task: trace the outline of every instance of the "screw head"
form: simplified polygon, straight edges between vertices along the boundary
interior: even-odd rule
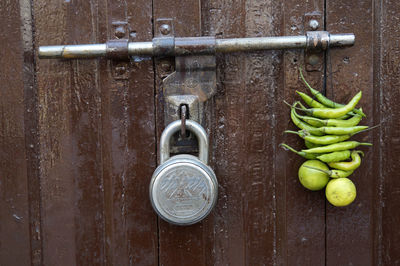
[[[319,63],[319,57],[317,55],[313,54],[314,55],[310,55],[308,58],[308,63],[313,66]]]
[[[171,69],[171,64],[168,62],[163,62],[161,65],[162,70],[163,70],[167,72],[169,72]]]
[[[317,20],[313,19],[309,21],[309,25],[312,30],[317,30],[319,26],[319,24]]]
[[[160,26],[160,30],[161,34],[166,35],[170,34],[171,30],[170,26],[168,24],[164,24]]]
[[[124,74],[126,70],[125,66],[122,66],[120,65],[115,67],[115,71],[118,75],[122,75]]]
[[[126,32],[125,33],[125,28],[122,26],[118,26],[117,28],[116,26],[115,32],[115,36],[118,38],[122,38],[124,37]]]

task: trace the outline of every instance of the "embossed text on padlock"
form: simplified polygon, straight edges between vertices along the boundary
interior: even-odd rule
[[[199,146],[199,158],[188,154],[182,154],[170,157],[170,139],[181,127],[181,121],[178,120],[173,122],[166,127],[162,134],[160,141],[160,164],[155,171],[150,182],[150,198],[153,208],[161,218],[168,222],[179,225],[188,225],[196,223],[202,220],[210,213],[216,202],[218,185],[216,177],[213,171],[208,165],[208,137],[205,131],[201,125],[191,120],[186,120],[186,129],[194,133],[197,138]]]

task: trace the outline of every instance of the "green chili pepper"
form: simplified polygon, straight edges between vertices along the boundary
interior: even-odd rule
[[[354,150],[351,154],[352,161],[348,162],[333,162],[329,163],[329,165],[332,169],[333,168],[345,171],[353,171],[359,167],[361,163],[361,158],[359,154],[362,154],[363,156],[363,152],[361,151]]]
[[[316,108],[327,108],[327,107],[320,103],[316,100],[304,93],[296,90],[296,93],[300,95],[304,102],[311,107]]]
[[[338,118],[348,113],[353,110],[360,100],[362,96],[362,91],[360,91],[354,96],[348,104],[342,107],[338,108],[314,108],[302,110],[305,111],[307,114],[312,115],[321,118]]]
[[[348,112],[350,113],[335,119],[342,119],[340,120],[348,119],[348,118],[353,116],[356,114],[352,112]],[[302,104],[300,103],[302,102],[298,102],[298,104],[302,110],[308,109]]]
[[[338,162],[349,159],[351,154],[350,150],[346,150],[344,151],[338,151],[317,156],[317,160],[318,159],[326,163],[334,162]]]
[[[301,129],[305,130],[314,135],[318,136],[322,136],[326,134],[337,135],[341,135],[354,134],[361,131],[365,130],[369,127],[367,126],[343,127],[323,127],[317,128],[310,125],[302,121],[297,117],[296,117],[294,109],[295,109],[298,102],[297,102],[292,106],[291,107],[291,118],[294,124]],[[284,103],[288,104],[289,106],[291,105],[286,102]]]
[[[342,119],[340,120],[348,119],[348,118],[353,116],[356,114],[352,112],[349,112],[349,113],[345,115],[335,119]],[[303,104],[300,103],[302,102],[298,102],[298,104],[301,108],[302,110],[307,109]]]
[[[305,141],[305,145],[307,148],[311,148],[320,147],[321,145],[310,142],[306,140]]]
[[[294,109],[294,115],[298,118],[302,120],[310,125],[319,128],[317,127],[321,127],[325,126],[326,123],[323,123],[324,120],[311,117],[307,116],[305,116],[299,115]]]
[[[325,126],[336,127],[352,127],[357,126],[362,119],[362,115],[358,114],[356,114],[351,118],[346,120],[340,119],[328,119],[327,121],[327,125]],[[359,109],[362,110],[362,108]]]
[[[325,134],[338,135],[346,135],[350,134],[353,135],[364,130],[368,129],[368,126],[355,126],[353,127],[325,127],[317,128],[321,130],[319,131]],[[314,133],[309,132],[312,134]]]
[[[305,140],[311,143],[322,145],[327,145],[336,143],[344,141],[350,138],[353,135],[347,134],[349,135],[333,135],[317,136],[309,135],[311,134],[304,130],[297,131],[299,132],[287,130],[286,129],[285,133],[291,133],[296,134]]]
[[[350,176],[353,172],[354,171],[350,171],[334,170],[325,170],[309,166],[303,166],[305,167],[316,170],[323,172],[327,174],[332,178],[342,178]]]
[[[335,119],[343,120],[347,119],[355,115],[353,112],[351,112],[341,117]]]
[[[288,145],[283,143],[282,143],[279,145],[285,148],[283,149],[289,150],[301,156],[306,159],[316,159],[317,155],[303,152],[300,152],[294,149]]]
[[[300,67],[300,75],[302,80],[309,89],[311,93],[318,101],[327,107],[335,108],[339,108],[344,106],[345,105],[341,104],[334,102],[326,97],[321,93],[317,90],[313,89],[305,79],[302,72],[302,70]],[[366,116],[362,111],[362,110],[355,109],[352,111],[364,117],[366,117]]]
[[[317,128],[315,128],[302,121],[295,116],[294,111],[295,110],[294,107],[296,106],[297,102],[292,106],[291,111],[291,118],[294,124],[301,129],[307,130],[309,132],[314,135],[321,136],[325,134],[322,132]]]
[[[332,144],[326,146],[309,149],[302,150],[302,152],[311,153],[327,153],[337,151],[341,151],[351,149],[353,149],[361,145],[369,146],[373,146],[372,145],[371,143],[362,143],[355,141],[347,141],[343,142]]]
[[[358,114],[356,114],[351,118],[346,120],[338,119],[321,119],[307,116],[303,116],[296,113],[295,111],[295,115],[307,123],[315,127],[331,126],[332,127],[352,127],[358,125],[362,118],[362,116]],[[360,110],[362,110],[361,107]]]

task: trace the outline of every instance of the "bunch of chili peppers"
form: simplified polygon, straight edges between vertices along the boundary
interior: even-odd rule
[[[372,144],[349,140],[353,135],[373,128],[358,125],[365,115],[361,108],[357,110],[356,106],[362,97],[362,91],[359,92],[345,105],[334,102],[323,95],[318,91],[312,88],[304,78],[300,69],[300,74],[301,78],[311,92],[312,97],[302,92],[296,91],[302,99],[310,108],[306,108],[303,104],[298,101],[291,105],[291,120],[301,130],[297,131],[286,130],[285,133],[291,133],[296,134],[303,139],[307,148],[300,151],[294,149],[286,144],[280,144],[285,148],[307,159],[318,160],[328,164],[331,169],[328,171],[328,175],[333,178],[348,177],[361,165],[361,156],[364,152],[354,149],[361,145],[372,146]]]

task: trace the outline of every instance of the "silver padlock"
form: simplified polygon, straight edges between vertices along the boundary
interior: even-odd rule
[[[215,205],[217,199],[218,183],[214,172],[208,165],[208,137],[203,127],[198,123],[191,120],[186,120],[186,129],[190,131],[196,135],[198,141],[199,151],[199,157],[187,154],[182,154],[170,157],[170,139],[181,127],[181,121],[177,120],[168,125],[163,132],[160,141],[160,164],[156,169],[152,177],[150,184],[150,198],[153,208],[162,219],[173,224],[180,225],[190,225],[199,222],[207,216]]]

